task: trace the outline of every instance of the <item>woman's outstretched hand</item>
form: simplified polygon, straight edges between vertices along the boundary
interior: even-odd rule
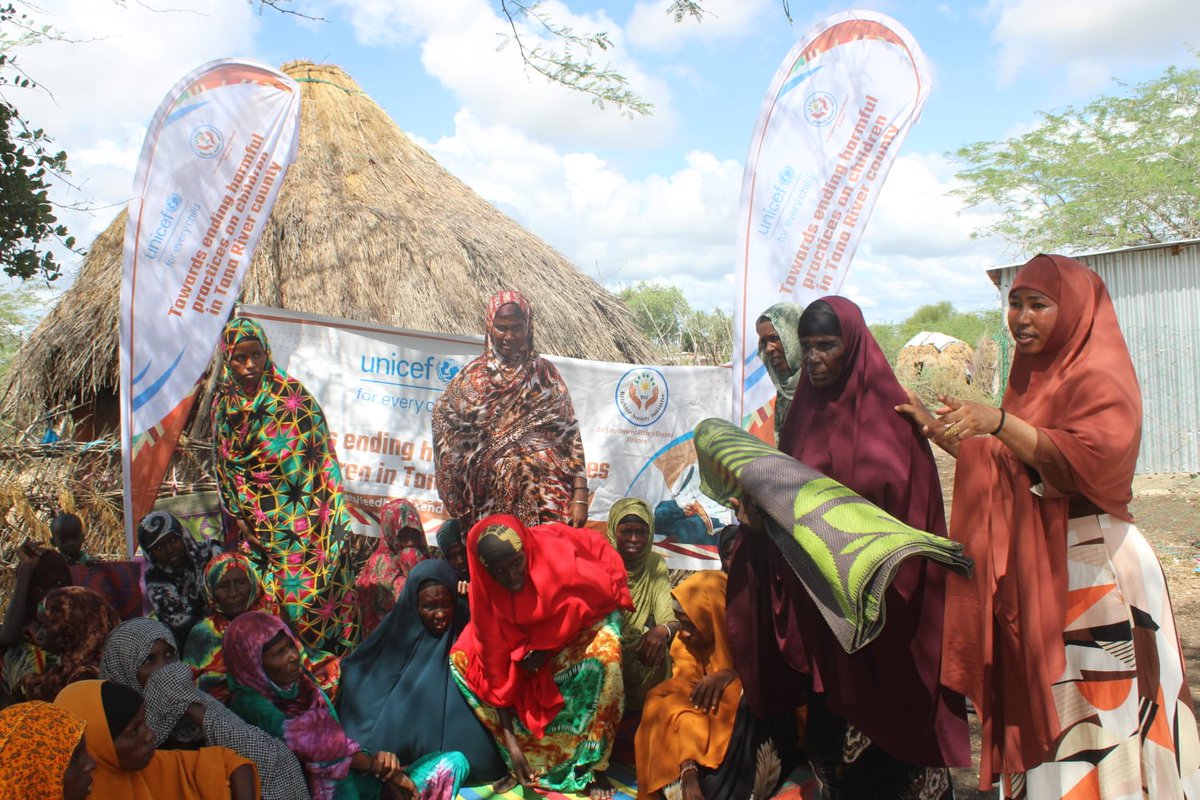
[[[939,416],[939,420],[945,427],[943,432],[944,438],[960,441],[976,436],[988,435],[1000,426],[1002,415],[1000,409],[979,403],[964,401],[950,395],[939,395],[938,399],[943,405],[936,412]]]
[[[958,439],[948,435],[948,422],[933,415],[911,388],[904,387],[908,402],[896,406],[895,411],[910,417],[921,433],[951,455],[957,456]],[[939,396],[939,401],[945,402],[943,396]]]

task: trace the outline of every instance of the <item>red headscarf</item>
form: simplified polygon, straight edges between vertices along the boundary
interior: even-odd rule
[[[499,708],[511,707],[524,725],[539,739],[564,704],[548,665],[530,674],[518,665],[529,651],[557,652],[573,641],[583,631],[616,609],[633,611],[624,564],[603,534],[554,522],[527,528],[515,516],[493,515],[478,521],[468,534],[467,551],[472,578],[469,591],[471,619],[453,648],[467,654],[465,680],[482,701]],[[477,554],[481,533],[491,525],[502,525],[518,533],[527,561],[527,577],[521,590],[513,594],[494,580]]]
[[[904,562],[887,592],[888,625],[876,640],[855,654],[846,654],[779,553],[762,542],[742,541],[730,570],[728,623],[738,669],[752,707],[764,714],[778,700],[781,680],[795,681],[795,670],[812,675],[814,690],[823,693],[829,709],[861,730],[892,757],[919,766],[963,766],[971,763],[963,700],[939,685],[945,570],[920,558]],[[894,410],[908,398],[855,303],[838,295],[822,298],[836,314],[844,347],[841,375],[832,386],[819,390],[810,383],[806,372],[799,382],[780,438],[779,449],[846,486],[918,530],[946,536],[945,513],[937,469],[929,443],[908,419]]]
[[[972,698],[983,723],[981,787],[999,774],[1024,772],[1042,762],[1060,732],[1051,686],[1066,668],[1063,635],[1067,604],[1066,536],[1069,498],[1037,497],[1030,490],[1039,477],[997,439],[977,436],[959,445],[951,531],[975,562],[974,578],[949,577],[942,682]],[[1038,255],[1019,270],[1012,289],[1034,289],[1058,303],[1057,322],[1039,355],[1016,354],[1002,405],[1007,412],[1043,432],[1065,458],[1081,495],[1107,513],[1127,521],[1132,479],[1140,442],[1142,407],[1136,375],[1103,280],[1083,264],[1061,256]]]

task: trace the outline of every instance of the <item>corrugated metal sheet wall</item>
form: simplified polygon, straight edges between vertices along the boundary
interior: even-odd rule
[[[1143,435],[1137,473],[1200,472],[1200,244],[1190,243],[1124,250],[1078,257],[1101,275],[1109,290],[1141,384],[1144,409]],[[1001,296],[1005,302],[1017,266],[1000,269]]]

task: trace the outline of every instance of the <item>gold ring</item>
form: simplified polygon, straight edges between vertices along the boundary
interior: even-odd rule
[[[957,436],[959,431],[958,423],[954,423],[947,427],[945,432],[947,436]]]

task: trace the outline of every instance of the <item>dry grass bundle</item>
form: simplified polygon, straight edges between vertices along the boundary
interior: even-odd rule
[[[994,404],[995,396],[992,385],[995,366],[985,380],[980,380],[978,369],[979,359],[971,347],[960,341],[947,345],[940,353],[934,345],[926,345],[905,347],[900,351],[895,371],[901,383],[914,391],[926,405],[932,408],[938,405],[937,396],[946,394],[970,401]],[[972,376],[969,384],[967,380],[968,375]]]
[[[339,67],[302,61],[283,66],[302,86],[300,145],[243,286],[243,302],[344,317],[431,332],[482,334],[485,299],[499,289],[516,288],[528,295],[537,315],[537,345],[544,353],[611,361],[649,362],[653,351],[622,302],[580,271],[555,250],[478,196],[413,142]],[[117,384],[119,292],[125,215],[123,211],[93,244],[74,285],[36,329],[15,360],[6,400],[36,414],[52,406],[86,406],[99,396],[111,407]],[[101,413],[101,429],[112,423]]]
[[[968,383],[968,376],[973,372],[974,354],[972,348],[962,342],[955,341],[941,350],[931,344],[908,346],[901,349],[898,355],[895,373],[902,383],[919,382],[925,370],[935,369],[943,373],[946,380],[957,381],[965,387]]]
[[[976,344],[973,366],[974,370],[974,376],[973,383],[982,390],[998,396],[1002,391],[1006,382],[1007,376],[1002,374],[1002,368],[1000,363],[1001,351],[999,343],[990,335],[984,334]]]
[[[76,513],[84,523],[86,551],[106,559],[126,559],[126,546],[122,518],[121,463],[119,447],[113,439],[84,444],[65,442],[34,445],[0,447],[0,608],[6,605],[17,560],[16,549],[28,539],[47,544],[50,536],[49,523],[58,512]],[[215,486],[207,466],[212,446],[206,443],[185,443],[177,452],[172,469],[163,485],[160,496],[211,489]]]

